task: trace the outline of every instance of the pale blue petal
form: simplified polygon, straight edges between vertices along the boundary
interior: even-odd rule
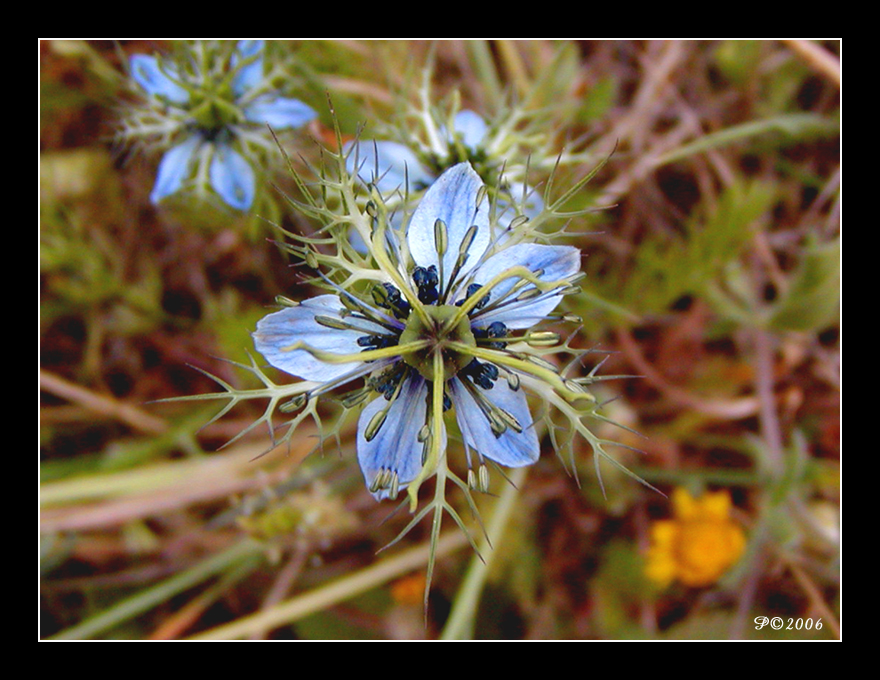
[[[510,414],[522,428],[521,433],[509,427],[497,438],[491,429],[488,419],[475,399],[461,382],[469,378],[455,378],[449,382],[449,392],[455,408],[456,418],[466,444],[484,457],[508,467],[519,467],[529,465],[537,461],[540,454],[540,447],[533,423],[526,397],[522,390],[512,390],[505,379],[501,377],[495,381],[494,385],[489,391],[476,386],[494,405]]]
[[[182,142],[169,149],[164,155],[158,167],[157,178],[150,196],[152,203],[157,204],[164,198],[178,191],[189,174],[189,167],[194,154],[202,141],[200,135],[191,135]]]
[[[475,150],[481,145],[487,134],[488,130],[488,126],[482,117],[472,110],[462,110],[455,117],[453,122],[455,133],[461,137],[461,140],[465,147]]]
[[[130,57],[130,66],[132,77],[148,94],[163,97],[174,103],[181,104],[186,103],[189,99],[189,93],[168,75],[175,76],[174,71],[169,67],[164,67],[166,71],[162,70],[156,57],[142,54],[135,54]]]
[[[211,162],[209,171],[211,184],[215,190],[227,204],[240,210],[246,210],[251,206],[255,193],[255,174],[252,167],[244,157],[227,144],[217,144]]]
[[[475,266],[488,247],[490,240],[489,217],[489,202],[486,198],[477,207],[477,198],[483,183],[469,163],[460,163],[445,171],[431,186],[420,201],[408,225],[407,237],[411,254],[416,264],[426,268],[434,264],[441,273],[441,289],[445,286],[459,256],[460,247],[469,228],[474,224],[477,228],[476,234],[468,251],[466,260],[459,274],[459,278]],[[448,245],[441,265],[435,242],[435,223],[439,219],[446,223]]]
[[[487,311],[472,314],[473,326],[485,327],[498,320],[513,329],[528,328],[538,323],[557,306],[561,299],[558,291],[565,285],[565,281],[580,271],[580,251],[573,247],[523,243],[511,246],[493,255],[473,272],[474,283],[486,285],[496,276],[514,267],[523,266],[535,273],[541,271],[540,280],[548,282],[561,282],[559,288],[519,302],[514,299],[524,291],[535,288],[532,284],[528,284],[509,297],[500,307],[492,308],[492,303],[501,299],[521,278],[516,276],[504,280],[490,290]]]
[[[239,69],[233,80],[233,90],[238,97],[259,85],[263,77],[263,59],[261,55],[257,59]],[[243,40],[238,43],[232,59],[233,67],[245,59],[260,54],[264,47],[264,40]]]
[[[346,323],[357,324],[363,331],[333,329],[320,324],[315,320],[315,316],[325,316],[341,320],[340,312],[344,307],[336,295],[326,294],[309,299],[298,305],[270,314],[259,321],[253,337],[257,351],[273,366],[289,374],[308,380],[326,382],[342,376],[358,367],[363,362],[331,363],[322,361],[303,349],[286,349],[299,341],[315,349],[336,354],[358,354],[365,348],[357,344],[358,337],[375,334],[382,331],[382,327],[365,320],[359,320],[350,316],[345,319]]]
[[[377,475],[384,470],[395,471],[398,476],[398,486],[402,490],[420,473],[424,444],[418,441],[419,432],[426,422],[428,389],[427,382],[415,373],[404,380],[397,398],[390,403],[382,396],[369,403],[359,417],[357,437],[358,458],[367,487],[371,486]],[[385,408],[389,410],[383,424],[373,439],[367,442],[364,432],[376,413]],[[373,495],[380,500],[389,496],[387,489],[380,489]]]
[[[273,94],[266,94],[258,97],[243,110],[248,121],[267,124],[275,129],[294,128],[301,127],[317,117],[317,113],[310,106],[299,100],[291,98],[278,97]]]
[[[389,141],[361,141],[355,144],[349,144],[345,146],[347,171],[351,174],[356,174],[365,183],[375,182],[377,189],[384,197],[396,191],[419,191],[430,185],[434,180],[434,176],[422,166],[418,158],[410,148],[400,143]]]

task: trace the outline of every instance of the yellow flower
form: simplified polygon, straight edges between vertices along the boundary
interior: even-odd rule
[[[729,494],[724,491],[708,493],[697,499],[684,489],[678,488],[672,493],[674,519],[654,522],[651,527],[651,544],[647,552],[646,573],[649,578],[662,586],[667,586],[675,579],[688,586],[699,587],[712,584],[732,565],[740,558],[745,548],[746,540],[742,529],[730,517],[731,502]]]

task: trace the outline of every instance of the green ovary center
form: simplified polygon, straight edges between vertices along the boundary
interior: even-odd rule
[[[450,342],[476,347],[476,341],[466,315],[450,329],[444,330],[455,315],[461,311],[457,307],[450,305],[431,306],[426,304],[423,308],[428,318],[426,322],[415,310],[410,314],[405,328],[400,337],[400,344],[426,340],[430,343],[426,348],[403,355],[404,361],[417,370],[428,380],[435,381],[434,368],[434,356],[439,352],[443,361],[444,381],[454,376],[472,360],[472,356],[450,346]]]
[[[190,114],[200,129],[210,131],[217,131],[225,129],[229,125],[240,122],[243,118],[243,114],[235,103],[235,97],[230,86],[226,85],[225,87],[215,89],[203,88],[193,95],[189,103]]]

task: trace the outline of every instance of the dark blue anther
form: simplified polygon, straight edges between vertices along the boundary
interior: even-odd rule
[[[491,323],[487,328],[488,337],[495,338],[499,337],[503,337],[507,335],[508,330],[505,324],[496,320],[495,322]]]
[[[409,303],[403,299],[399,291],[391,283],[383,282],[382,287],[385,293],[380,293],[375,287],[373,290],[373,298],[378,306],[391,310],[397,319],[406,319],[409,315],[411,309]]]
[[[497,321],[490,324],[485,329],[477,328],[473,328],[474,338],[481,339],[489,339],[503,337],[507,335],[508,331],[507,327],[501,322]],[[483,345],[495,349],[504,349],[507,343],[502,341],[485,342]]]
[[[492,389],[499,374],[497,367],[489,363],[482,363],[474,358],[461,372],[470,377],[474,384],[484,389]]]
[[[456,302],[456,306],[462,306],[465,301],[477,293],[482,286],[476,283],[472,283],[467,288],[465,298]],[[478,302],[475,307],[476,310],[482,309],[489,301],[489,294],[485,294]]]
[[[365,335],[367,336],[362,336],[357,339],[357,344],[362,347],[369,349],[375,349],[384,348],[395,345],[398,339],[392,336],[378,335]]]
[[[390,402],[401,380],[407,373],[406,366],[403,362],[399,362],[376,377],[368,380],[368,385],[373,389],[381,394]]]
[[[417,266],[413,271],[412,278],[418,289],[418,297],[421,302],[425,304],[433,304],[438,300],[439,296],[437,289],[439,282],[436,265],[431,265],[427,268]]]

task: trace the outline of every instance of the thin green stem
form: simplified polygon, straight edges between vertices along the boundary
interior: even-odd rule
[[[468,41],[466,45],[484,92],[489,102],[489,110],[494,112],[498,110],[503,101],[503,91],[494,62],[490,47],[486,41]]]
[[[527,476],[528,467],[512,469],[510,480],[494,506],[492,516],[487,525],[487,536],[483,540],[483,549],[472,558],[467,572],[457,595],[450,616],[439,638],[445,640],[455,640],[472,639],[474,620],[480,596],[486,582],[493,560],[511,516],[517,498]],[[486,555],[485,559],[479,555]]]

